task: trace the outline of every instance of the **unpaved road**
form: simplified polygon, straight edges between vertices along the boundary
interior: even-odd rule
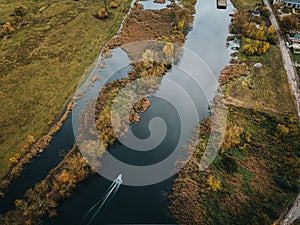
[[[285,41],[281,34],[279,26],[275,17],[272,11],[269,3],[268,0],[264,0],[264,3],[270,11],[271,13],[270,20],[276,31],[279,39],[279,43],[278,46],[280,48],[282,55],[284,66],[285,69],[287,73],[288,79],[291,89],[295,102],[299,119],[300,121],[300,93],[298,87],[298,77],[293,65],[289,52],[289,49],[285,47]]]
[[[263,0],[265,5],[266,5],[270,12],[270,20],[276,31],[279,39],[279,43],[278,45],[282,54],[283,61],[285,70],[286,70],[288,79],[292,93],[294,98],[298,116],[300,122],[300,93],[298,87],[298,77],[293,65],[289,52],[289,49],[285,47],[285,41],[282,35],[281,34],[279,26],[270,6],[268,0]],[[283,220],[279,223],[282,225],[289,225],[293,223],[296,219],[300,217],[300,193],[292,206],[287,212],[282,219]]]

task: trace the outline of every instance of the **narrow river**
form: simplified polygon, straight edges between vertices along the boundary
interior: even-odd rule
[[[171,189],[174,177],[160,183],[148,186],[136,187],[122,185],[114,197],[95,219],[93,224],[169,224],[175,222],[168,210],[168,201],[165,196]],[[229,34],[228,29],[230,22],[230,14],[235,10],[229,1],[227,10],[216,10],[216,1],[208,0],[198,0],[196,7],[196,13],[192,31],[188,32],[185,48],[200,56],[210,69],[211,75],[217,79],[222,68],[230,62],[231,47],[226,47],[226,39]],[[25,191],[44,178],[48,172],[60,162],[68,149],[72,147],[74,140],[71,115],[65,122],[61,130],[54,136],[51,145],[39,157],[33,160],[31,164],[27,165],[21,178],[14,182],[4,198],[0,199],[0,211],[4,212],[13,208],[14,199],[21,198]],[[132,125],[133,132],[142,139],[148,136],[148,122],[155,117],[161,117],[173,132],[167,135],[162,143],[152,152],[141,155],[132,151],[118,142],[111,146],[109,150],[114,156],[132,164],[147,164],[159,161],[169,155],[168,149],[172,149],[178,138],[180,126],[177,122],[178,116],[170,104],[166,104],[163,100],[153,97],[149,108],[143,115],[140,122],[136,125]],[[71,198],[61,203],[57,218],[44,222],[49,225],[59,224],[63,225],[67,224],[78,225],[84,215],[105,192],[112,182],[98,175],[90,176],[85,182],[78,185]],[[180,82],[198,104],[197,109],[201,118],[205,117],[209,114],[208,107],[209,103],[204,94],[193,92],[193,87],[189,81],[185,80],[178,70],[173,69],[164,76],[175,81]],[[119,48],[112,51],[112,57],[107,59],[103,74],[110,74],[116,71],[122,65],[129,65],[129,60],[125,52]],[[130,65],[117,72],[109,81],[122,78],[130,69]],[[88,98],[88,94],[77,102],[76,109],[80,110]],[[146,9],[156,9],[159,5],[143,0]],[[105,83],[101,84],[102,79],[93,86],[88,91],[98,91]],[[215,93],[217,86],[208,86],[201,91]],[[190,62],[185,51],[180,63],[184,64]],[[162,79],[159,90],[169,92]]]
[[[157,184],[143,187],[134,187],[122,185],[114,197],[99,215],[95,219],[94,224],[171,224],[175,222],[168,210],[168,201],[164,194],[170,192],[174,177]],[[229,34],[228,29],[230,22],[229,14],[233,12],[233,6],[229,3],[227,10],[220,10],[216,9],[216,2],[208,0],[199,0],[196,6],[196,13],[193,28],[189,33],[184,47],[191,50],[203,59],[210,68],[217,79],[221,69],[228,64],[232,51],[230,47],[226,47],[226,39]],[[147,137],[148,133],[147,125],[151,118],[158,116],[164,120],[168,127],[170,126],[173,131],[171,135],[167,135],[163,142],[151,153],[145,153],[141,156],[119,143],[114,144],[109,150],[115,157],[120,158],[124,161],[133,164],[149,164],[164,158],[169,154],[168,149],[171,149],[179,134],[176,131],[180,130],[178,122],[176,123],[178,115],[172,110],[172,106],[167,104],[163,100],[156,98],[152,98],[150,107],[143,115],[139,124],[132,126],[133,132],[141,138]],[[111,182],[100,176],[92,176],[85,182],[79,185],[72,197],[61,205],[58,218],[45,224],[79,224],[79,222],[88,210],[98,199],[102,197]],[[164,76],[181,83],[187,89],[193,88],[188,81],[184,81],[179,71],[173,69]],[[207,107],[208,103],[203,94],[198,93],[199,109],[200,113],[204,117],[208,115]],[[148,1],[143,3],[149,10],[156,7]],[[188,63],[184,53],[181,63]],[[160,90],[165,90],[163,78],[161,83]]]

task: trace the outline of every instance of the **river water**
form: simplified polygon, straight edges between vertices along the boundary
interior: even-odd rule
[[[226,39],[229,34],[228,29],[230,22],[229,14],[233,12],[233,7],[229,1],[227,10],[216,9],[216,1],[206,0],[198,0],[196,7],[196,13],[192,30],[188,33],[184,52],[179,64],[193,72],[191,52],[201,58],[207,74],[217,79],[220,71],[229,62],[232,51],[230,47],[226,47]],[[164,194],[171,192],[174,176],[157,184],[140,187],[122,185],[114,197],[98,215],[93,224],[171,224],[176,222],[168,210],[169,203]],[[171,104],[167,104],[163,99],[154,96],[151,100],[151,105],[142,117],[140,123],[131,126],[134,133],[141,138],[146,138],[149,134],[148,125],[150,120],[155,117],[162,118],[171,132],[167,133],[163,141],[155,150],[145,153],[137,153],[118,142],[111,146],[109,150],[114,156],[128,163],[140,165],[155,163],[167,157],[180,136],[181,125],[178,121],[178,115]],[[6,196],[0,200],[0,211],[4,212],[13,208],[14,199],[21,198],[25,191],[44,178],[49,171],[59,163],[65,154],[65,150],[70,149],[74,142],[71,115],[66,121],[60,131],[54,136],[49,148],[30,164],[26,166],[22,177],[13,183]],[[57,218],[44,222],[49,225],[60,224],[80,224],[81,219],[88,210],[101,197],[112,182],[99,175],[94,175],[78,185],[71,198],[61,203]],[[158,92],[171,92],[166,85],[164,79],[170,79],[180,84],[192,97],[197,106],[198,118],[203,118],[209,115],[208,106],[218,86],[204,83],[198,91],[192,82],[185,78],[182,71],[175,68],[166,74],[161,83]],[[125,52],[120,49],[114,49],[111,58],[106,59],[106,66],[101,74],[116,73],[109,81],[122,78],[130,70],[130,66],[125,67],[120,65],[129,65],[129,60]],[[102,79],[88,88],[91,92],[99,90],[105,83],[100,83],[106,79]],[[163,7],[148,1],[142,1],[148,9],[156,9]],[[88,97],[88,91],[86,96],[79,100],[75,108],[80,109]],[[178,103],[185,108],[185,103],[178,97]],[[188,134],[184,137],[188,139]],[[121,66],[121,70],[117,70]]]

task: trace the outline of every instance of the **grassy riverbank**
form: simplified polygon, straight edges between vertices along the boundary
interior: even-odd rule
[[[180,171],[173,187],[173,193],[169,196],[171,203],[170,209],[179,224],[273,224],[290,203],[295,199],[299,190],[299,161],[300,135],[298,122],[295,112],[295,108],[284,69],[280,52],[276,45],[272,45],[264,55],[260,53],[250,56],[243,53],[244,47],[249,41],[248,32],[237,32],[236,36],[241,40],[241,47],[237,53],[239,59],[235,64],[224,69],[220,78],[227,105],[227,128],[224,142],[219,154],[211,166],[205,172],[199,172],[198,166],[210,134],[210,119],[201,122],[202,133],[200,138],[200,142],[193,156],[186,166]],[[247,11],[255,8],[255,1],[249,0],[245,1],[232,1],[243,16],[247,15]],[[261,18],[263,25],[268,24],[265,18]],[[255,63],[261,63],[263,67],[255,67]],[[238,26],[242,24],[242,20],[237,20]]]
[[[78,82],[86,69],[96,60],[100,50],[104,45],[117,31],[124,16],[129,8],[131,1],[116,0],[120,7],[111,10],[110,17],[104,21],[98,20],[94,17],[98,10],[103,7],[103,1],[78,1],[69,0],[65,1],[53,1],[49,2],[41,1],[30,2],[26,1],[12,1],[6,2],[2,1],[0,11],[0,23],[10,22],[15,31],[10,34],[4,34],[0,42],[0,102],[2,106],[0,110],[1,117],[0,122],[0,177],[7,173],[11,163],[9,159],[17,153],[22,154],[22,147],[29,134],[37,139],[46,132],[58,116],[63,106],[75,90]]]
[[[15,199],[16,210],[10,211],[4,216],[0,215],[0,223],[4,225],[37,224],[41,224],[44,217],[51,218],[56,217],[58,203],[64,199],[70,196],[71,191],[76,187],[76,184],[87,178],[90,174],[89,166],[81,155],[76,146],[74,146],[67,154],[60,164],[49,172],[45,179],[38,183],[32,188],[28,189],[25,194],[23,199]]]

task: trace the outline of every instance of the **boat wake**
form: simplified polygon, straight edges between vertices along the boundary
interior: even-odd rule
[[[93,221],[97,215],[106,203],[108,203],[114,196],[118,190],[123,181],[122,180],[122,174],[120,174],[112,183],[107,190],[106,194],[91,207],[84,216],[81,222],[81,225],[90,225]]]

